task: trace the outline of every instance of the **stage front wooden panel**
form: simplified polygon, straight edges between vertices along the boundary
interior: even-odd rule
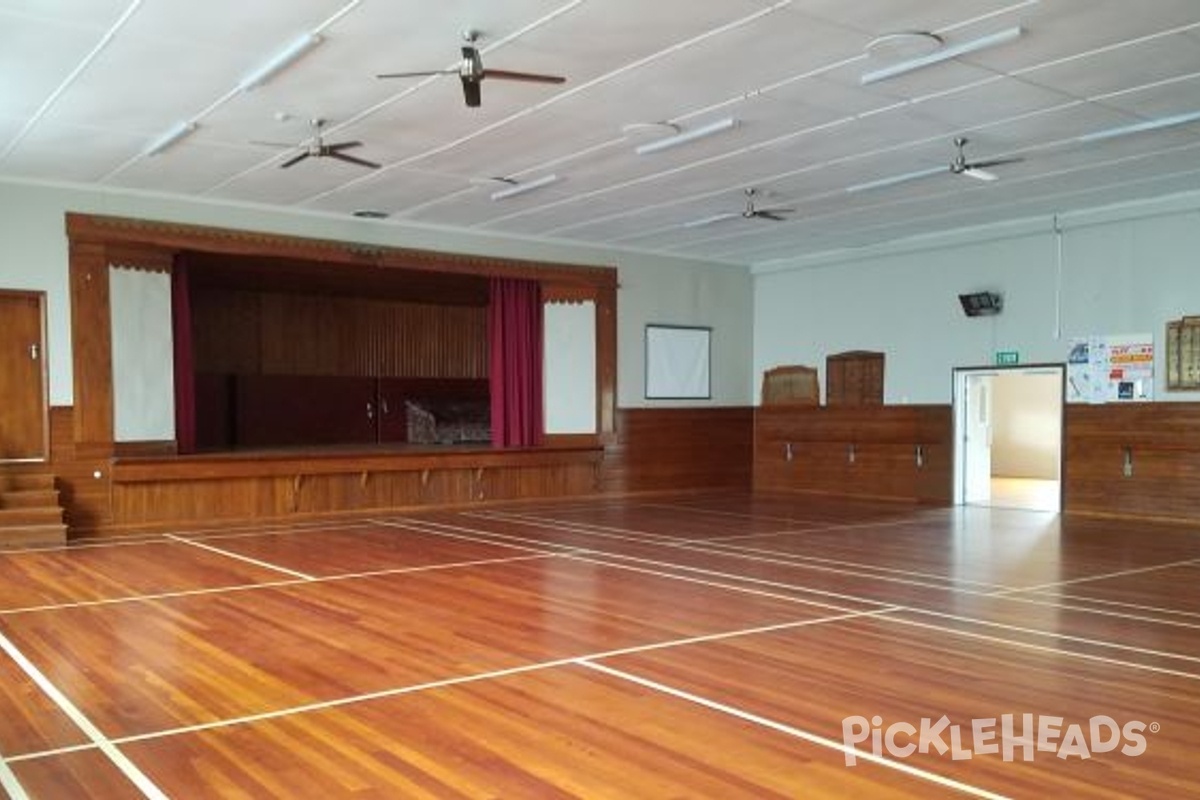
[[[487,501],[595,494],[602,452],[599,448],[508,451],[473,450],[393,454],[266,454],[116,461],[113,467],[111,491],[112,521],[123,530],[154,529],[169,525],[203,526],[206,521],[254,521],[318,517],[443,506],[461,506]]]
[[[753,452],[753,409],[745,407],[706,408],[622,409],[617,414],[617,443],[606,450],[604,489],[611,492],[639,492],[704,489],[747,489],[750,485],[750,470]]]
[[[1066,511],[1137,517],[1153,517],[1191,521],[1200,521],[1200,403],[1141,403],[1135,404],[1069,405],[1066,412],[1065,505]]]
[[[944,505],[951,503],[953,451],[951,410],[949,406],[903,406],[758,408],[755,413],[754,485],[756,489],[813,492],[835,495],[892,499]]]

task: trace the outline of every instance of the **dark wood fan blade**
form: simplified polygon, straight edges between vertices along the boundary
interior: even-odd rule
[[[376,77],[380,79],[426,77],[438,75],[454,74],[458,74],[458,70],[433,70],[431,71],[424,71],[402,72],[377,74]]]
[[[465,99],[467,107],[479,107],[481,104],[481,85],[478,80],[465,76],[460,75]]]
[[[768,219],[775,221],[786,221],[785,214],[795,213],[795,209],[787,208],[776,208],[774,209],[763,209],[754,211],[752,216]]]
[[[480,77],[516,81],[551,84],[564,84],[567,78],[559,76],[519,72],[504,70],[484,69]]]
[[[975,162],[971,162],[966,165],[966,169],[987,169],[993,167],[1022,162],[1023,158],[1016,157],[1012,158],[1004,158]]]
[[[377,169],[381,166],[377,163],[373,162],[336,151],[331,151],[328,155],[333,158],[361,166],[373,169]]]
[[[326,146],[331,153],[362,146],[362,141],[346,141],[344,142],[334,143]]]
[[[306,151],[304,151],[285,161],[279,166],[282,168],[287,168],[292,166],[309,157],[310,154]]]

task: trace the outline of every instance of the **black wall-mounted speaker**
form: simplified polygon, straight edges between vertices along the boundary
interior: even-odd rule
[[[978,292],[976,293],[962,294],[958,295],[963,311],[968,317],[983,316],[999,314],[1003,307],[1003,299],[1001,295],[990,292]]]

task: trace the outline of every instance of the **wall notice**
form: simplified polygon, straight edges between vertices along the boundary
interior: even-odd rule
[[[1153,400],[1154,350],[1152,334],[1097,336],[1072,339],[1068,358],[1067,383],[1067,402],[1078,403],[1140,402]]]

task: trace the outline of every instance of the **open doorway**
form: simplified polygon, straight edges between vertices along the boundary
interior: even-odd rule
[[[954,374],[955,462],[955,504],[1058,512],[1061,508],[1062,437],[1065,367],[1061,365],[955,369]]]

